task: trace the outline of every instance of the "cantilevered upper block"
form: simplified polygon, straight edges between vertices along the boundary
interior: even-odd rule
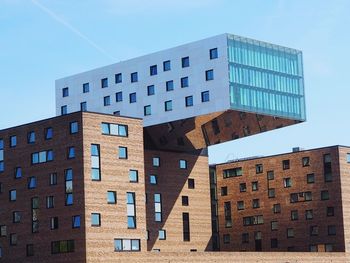
[[[61,79],[56,81],[56,111],[57,115],[83,110],[107,113],[113,113],[133,117],[140,117],[144,119],[144,127],[156,125],[229,110],[234,110],[272,116],[300,121],[305,121],[305,105],[303,79],[302,56],[301,51],[237,36],[229,34],[223,34],[206,39],[107,66]]]

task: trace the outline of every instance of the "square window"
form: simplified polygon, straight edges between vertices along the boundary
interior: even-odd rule
[[[136,170],[129,170],[129,178],[130,182],[138,182],[138,171]]]
[[[216,48],[211,49],[209,51],[210,59],[214,59],[218,58],[218,49]]]
[[[63,105],[65,106],[61,106],[61,115],[66,115],[68,112],[67,105]]]
[[[36,188],[37,180],[36,182],[36,177],[32,176],[34,177],[29,177],[28,180],[28,189],[32,189]]]
[[[17,196],[16,191],[15,189],[11,190],[9,192],[9,200],[12,201],[16,201]]]
[[[52,139],[53,135],[53,130],[50,126],[49,128],[46,128],[45,131],[45,140],[47,140]]]
[[[116,98],[116,102],[121,102],[123,100],[122,97],[122,92],[118,92],[115,94]]]
[[[110,97],[111,96],[105,96],[104,99],[104,106],[109,106],[111,104]]]
[[[172,100],[168,100],[170,101],[165,101],[164,105],[165,107],[165,111],[172,111]]]
[[[101,88],[105,88],[108,87],[108,78],[105,78],[101,79]]]
[[[291,220],[293,221],[298,220],[298,210],[292,210],[291,213]]]
[[[78,133],[78,128],[79,130],[78,126],[78,122],[71,122],[70,125],[70,134],[73,134]]]
[[[189,204],[189,200],[188,196],[182,196],[182,206],[188,206]]]
[[[83,93],[88,93],[89,91],[89,83],[84,83],[83,86]]]
[[[283,160],[282,162],[283,170],[291,169],[290,168],[290,160]]]
[[[68,154],[67,158],[70,159],[76,158],[75,157],[75,147],[71,146],[73,147],[68,147]]]
[[[334,207],[327,207],[326,213],[327,215],[327,217],[334,216]]]
[[[97,227],[101,226],[101,220],[100,222],[101,217],[99,213],[91,213],[91,226],[99,226]]]
[[[50,177],[49,185],[57,185],[57,173],[52,173],[49,175]]]
[[[138,80],[138,73],[137,72],[133,72],[132,74],[131,72],[131,83],[137,82]]]
[[[209,91],[203,91],[205,92],[201,92],[201,101],[204,102],[208,102],[210,99],[209,95]]]
[[[287,238],[294,238],[294,229],[292,228],[287,228]]]
[[[318,226],[310,226],[310,236],[317,236],[319,232]]]
[[[166,81],[166,91],[170,91],[174,90],[174,84],[173,80],[169,80],[171,81]]]
[[[209,81],[214,79],[214,72],[212,68],[211,70],[207,70],[205,73],[206,82],[207,81]]]
[[[274,180],[274,171],[268,171],[267,174],[267,179],[270,180]]]
[[[193,106],[193,96],[189,96],[185,97],[185,106],[188,107]]]
[[[181,88],[184,88],[189,86],[189,82],[188,77],[184,77],[182,78],[181,79]]]
[[[179,165],[180,169],[187,169],[187,161],[185,160],[179,160]]]
[[[318,249],[316,245],[310,245],[309,248],[309,252],[318,252]]]
[[[261,164],[256,164],[255,168],[256,166],[256,174],[264,173],[263,172],[263,165]]]
[[[81,219],[80,215],[74,215],[76,216],[72,216],[72,228],[80,228],[81,224]]]
[[[308,157],[303,157],[302,160],[302,166],[305,167],[310,166],[310,158]]]
[[[35,132],[33,131],[29,132],[28,131],[27,138],[27,142],[28,144],[32,144],[35,143]]]
[[[150,85],[148,86],[147,87],[147,95],[150,96],[155,94],[155,90],[154,85]]]
[[[275,196],[275,188],[269,188],[268,191],[268,197],[270,198],[274,198]]]
[[[195,180],[194,179],[190,179],[189,177],[188,182],[188,188],[190,189],[194,189],[195,187]]]
[[[246,192],[246,183],[240,183],[239,188],[240,188],[240,192]]]
[[[157,184],[157,175],[150,175],[150,184],[155,185]]]
[[[283,180],[284,188],[288,188],[292,186],[292,183],[291,178],[284,178]]]
[[[329,200],[329,194],[328,190],[325,190],[321,191],[321,200]]]
[[[228,187],[221,187],[221,196],[227,196],[228,193],[227,188]]]
[[[168,61],[164,61],[163,64],[163,71],[167,71],[171,70],[171,64],[170,60],[166,60]]]
[[[13,135],[15,136],[10,136],[10,147],[16,147],[17,143],[17,136]]]
[[[153,65],[151,66],[150,67],[150,76],[157,75],[157,65]]]
[[[325,244],[325,252],[333,252],[333,244]]]
[[[160,165],[160,158],[158,157],[154,157],[153,156],[152,163],[154,167],[159,167]]]
[[[244,210],[245,208],[244,201],[237,201],[237,210]]]
[[[80,111],[85,111],[83,112],[87,111],[87,102],[81,102],[80,105]]]
[[[118,155],[119,153],[119,159],[126,159],[128,158],[127,147],[119,146]]]
[[[304,195],[304,200],[307,201],[312,201],[312,192],[305,192]]]
[[[116,74],[115,75],[115,83],[122,83],[122,73],[118,73]]]
[[[183,57],[181,60],[182,64],[182,68],[189,67],[190,63],[189,61],[189,57]]]
[[[159,240],[166,240],[166,231],[164,230],[159,230]]]
[[[70,88],[66,87],[62,89],[62,97],[68,97],[69,95],[69,89]]]
[[[258,182],[256,181],[254,182],[252,182],[252,191],[257,191],[258,189]]]
[[[151,115],[151,105],[148,105],[144,106],[144,116],[148,116]]]
[[[136,93],[130,93],[129,96],[129,103],[135,103],[136,101]]]
[[[273,207],[273,213],[277,214],[275,213],[281,213],[281,205],[279,204],[274,204]]]
[[[117,201],[116,196],[116,192],[114,191],[107,191],[107,203],[110,204],[116,204]]]
[[[315,176],[312,172],[312,174],[307,174],[307,182],[308,184],[315,183]]]

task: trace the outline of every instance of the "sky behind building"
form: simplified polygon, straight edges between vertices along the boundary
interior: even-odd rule
[[[144,1],[132,0],[71,1],[63,0],[0,0],[0,129],[54,116],[55,112],[55,90],[54,83],[56,79],[179,45],[227,32],[268,42],[302,50],[304,57],[304,68],[307,115],[307,122],[289,127],[256,135],[210,147],[210,162],[222,162],[232,159],[251,156],[272,154],[289,151],[295,146],[310,148],[336,144],[350,145],[349,135],[350,125],[348,120],[350,91],[347,81],[348,71],[350,67],[350,39],[349,18],[350,1],[344,0],[327,1],[323,0],[296,1],[270,0],[233,1],[229,0],[179,0],[175,1],[153,0]]]

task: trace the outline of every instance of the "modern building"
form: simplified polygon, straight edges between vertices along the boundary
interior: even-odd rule
[[[211,165],[213,224],[216,240],[216,249],[223,251],[291,251],[348,252],[350,248],[349,222],[350,209],[349,202],[350,147],[340,146],[335,146],[309,150],[301,150],[297,147],[293,152],[271,156],[250,158],[219,164]]]

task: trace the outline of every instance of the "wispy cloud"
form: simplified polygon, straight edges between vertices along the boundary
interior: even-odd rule
[[[105,50],[97,44],[87,36],[80,31],[65,20],[59,16],[51,10],[36,0],[31,0],[34,5],[36,6],[48,15],[53,19],[68,29],[76,35],[84,40],[90,45],[97,50],[103,54],[108,58],[114,61],[115,61],[115,58],[114,58]]]

